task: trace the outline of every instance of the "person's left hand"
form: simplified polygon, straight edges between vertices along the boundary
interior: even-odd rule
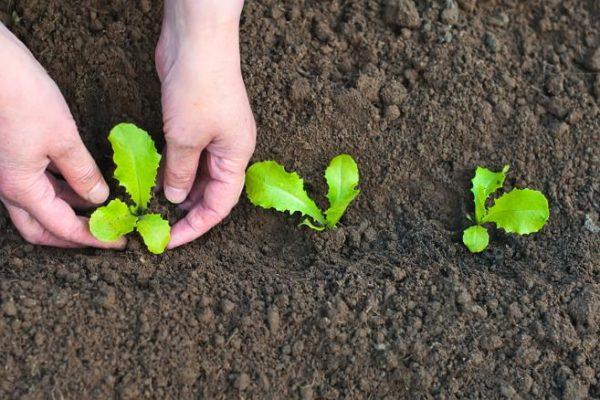
[[[166,0],[165,13],[161,35],[156,52],[156,66],[162,85],[163,120],[166,143],[166,160],[163,172],[163,186],[165,195],[169,201],[180,205],[188,211],[186,217],[175,224],[172,230],[169,248],[177,247],[198,238],[227,216],[238,200],[244,185],[245,169],[254,150],[256,134],[256,128],[241,73],[239,47],[239,16],[243,2],[238,0],[219,1],[209,0]]]

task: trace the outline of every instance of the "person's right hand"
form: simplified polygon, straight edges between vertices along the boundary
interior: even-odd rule
[[[125,245],[124,240],[113,243],[103,243],[94,238],[89,231],[87,219],[77,216],[72,207],[80,208],[104,202],[109,194],[109,189],[93,159],[83,144],[70,111],[57,86],[24,45],[0,23],[0,117],[0,199],[5,206],[16,228],[27,241],[36,244],[63,247],[83,247],[120,248]],[[63,180],[53,173],[62,175]]]

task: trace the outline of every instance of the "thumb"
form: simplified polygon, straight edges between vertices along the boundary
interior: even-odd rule
[[[203,146],[191,146],[182,144],[167,138],[166,151],[166,163],[164,173],[164,193],[168,200],[174,203],[178,204],[184,201],[187,197],[195,180],[201,152]]]
[[[53,148],[49,155],[50,159],[56,166],[65,179],[77,194],[95,204],[103,203],[109,197],[109,189],[93,158],[87,150],[76,131],[70,138],[60,142]]]

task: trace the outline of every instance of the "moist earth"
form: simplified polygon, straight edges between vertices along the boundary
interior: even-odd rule
[[[323,206],[326,189],[322,174],[330,158],[342,152],[355,156],[361,169],[361,193],[336,230],[319,233],[297,226],[299,218],[252,207],[244,197],[227,221],[193,243],[160,256],[150,255],[134,237],[125,252],[40,248],[24,243],[2,208],[0,216],[0,398],[40,399],[237,398],[284,399],[395,398],[546,398],[573,399],[600,398],[600,240],[598,234],[600,179],[600,2],[593,0],[464,0],[456,1],[410,0],[246,1],[241,30],[243,71],[259,129],[255,160],[274,159],[304,176],[309,191]],[[27,45],[64,92],[84,140],[108,178],[113,173],[106,133],[117,122],[132,121],[161,138],[160,86],[153,65],[153,51],[160,29],[161,1],[5,0],[0,1],[0,17]],[[507,163],[511,168],[506,187],[531,187],[546,193],[552,217],[540,233],[519,238],[493,229],[489,250],[473,256],[461,245],[461,233],[472,210],[469,181],[477,164],[498,170]],[[152,205],[175,221],[181,214],[161,198]]]

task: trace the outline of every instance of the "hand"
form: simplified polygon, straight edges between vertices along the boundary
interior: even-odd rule
[[[22,43],[0,23],[0,136],[0,199],[5,206],[16,228],[27,241],[36,244],[63,247],[79,247],[92,246],[106,248],[119,248],[125,246],[123,241],[107,244],[96,240],[89,232],[87,220],[76,215],[73,209],[104,202],[108,196],[109,190],[93,159],[86,149],[80,138],[74,121],[59,89]],[[65,179],[59,179],[58,173]]]
[[[243,3],[239,0],[166,0],[165,13],[161,35],[156,52],[156,66],[162,85],[162,98],[164,129],[166,142],[166,162],[164,168],[163,184],[165,195],[171,202],[181,204],[189,213],[173,227],[169,249],[189,242],[202,235],[228,215],[238,200],[244,184],[245,169],[255,147],[256,128],[241,73],[239,49],[239,19]]]

